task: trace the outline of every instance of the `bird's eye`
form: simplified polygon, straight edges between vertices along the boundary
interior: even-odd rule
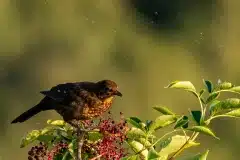
[[[105,86],[104,91],[109,92],[113,91],[112,88],[106,87]]]

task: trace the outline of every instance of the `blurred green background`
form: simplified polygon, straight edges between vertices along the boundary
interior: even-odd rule
[[[53,111],[43,112],[25,123],[13,125],[10,124],[11,120],[38,102],[42,97],[38,92],[60,83],[78,81],[96,81],[102,79],[111,79],[117,82],[124,95],[122,99],[116,99],[112,111],[116,116],[121,110],[126,116],[138,116],[143,119],[152,119],[159,114],[150,108],[154,105],[166,105],[177,112],[182,114],[187,113],[188,108],[198,108],[198,102],[194,97],[182,91],[163,89],[172,80],[191,80],[197,88],[202,87],[202,79],[209,79],[215,82],[220,78],[240,85],[240,70],[239,61],[240,37],[239,0],[231,0],[227,1],[219,0],[119,0],[112,1],[101,0],[0,0],[0,82],[1,87],[0,98],[0,160],[27,159],[27,152],[29,148],[19,149],[20,138],[28,131],[43,127],[47,119],[56,119],[61,117]],[[213,129],[221,139],[221,141],[205,136],[201,136],[202,146],[188,151],[191,153],[199,152],[209,148],[211,152],[209,159],[214,160],[238,159],[240,143],[240,121],[235,121],[231,119],[224,119],[212,124]],[[163,134],[163,130],[158,134]]]

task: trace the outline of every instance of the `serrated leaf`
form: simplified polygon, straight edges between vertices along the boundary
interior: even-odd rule
[[[222,90],[229,89],[233,87],[232,83],[228,82],[224,82],[220,84],[219,85],[219,89]]]
[[[199,125],[200,125],[201,121],[201,111],[191,111],[191,115],[195,122]]]
[[[155,149],[150,149],[148,153],[148,160],[155,160],[161,156],[158,154],[159,153],[154,150]]]
[[[210,110],[211,115],[213,115],[224,112],[224,111],[228,111],[232,109],[235,109],[240,108],[240,99],[236,98],[231,98],[218,102],[216,102],[213,106],[211,103]]]
[[[40,131],[38,130],[33,130],[25,136],[21,141],[20,146],[20,148],[22,148],[36,140],[40,135]]]
[[[206,101],[206,103],[209,103],[218,98],[220,94],[219,92],[212,92],[209,96]]]
[[[139,139],[134,139],[139,142],[149,149],[154,149],[154,147],[153,147],[151,142],[148,140],[145,139],[147,138],[137,138]]]
[[[165,88],[171,88],[182,89],[193,92],[196,92],[196,90],[193,84],[189,81],[176,81],[171,83]]]
[[[209,150],[206,151],[206,152],[199,154],[189,157],[182,158],[179,160],[207,160],[207,155],[208,157]]]
[[[154,109],[165,115],[174,115],[176,114],[167,108],[168,107],[162,106],[157,106],[152,108]]]
[[[229,90],[239,93],[240,93],[240,86],[236,86],[230,89]]]
[[[162,115],[155,119],[156,120],[152,122],[149,127],[149,131],[152,132],[155,130],[159,129],[174,123],[174,121],[175,123],[177,119],[175,115]]]
[[[174,125],[174,129],[181,127],[183,128],[187,128],[188,126],[188,121],[189,121],[187,116],[182,116],[182,117],[178,119],[175,126]]]
[[[203,80],[206,87],[209,93],[211,93],[213,90],[213,85],[211,81],[207,80]]]
[[[146,133],[142,131],[142,130],[138,128],[132,127],[131,129],[127,131],[127,138],[132,139],[134,139],[144,137],[145,138],[146,137]]]
[[[162,148],[160,152],[159,153],[160,156],[167,156],[178,151],[187,141],[189,139],[188,135],[187,137],[178,135],[174,135],[176,136],[170,137],[166,139],[160,143],[160,147]],[[199,143],[194,142],[190,141],[184,148],[187,148],[199,145]]]
[[[63,127],[61,126],[65,126],[66,122],[62,120],[47,120],[47,124],[58,126]]]
[[[225,115],[227,115],[235,117],[240,117],[240,109],[237,109],[233,110],[224,114]]]
[[[202,133],[213,137],[217,139],[219,139],[213,132],[212,130],[205,126],[193,126],[192,128],[188,128],[188,130],[190,130],[196,132]]]
[[[139,142],[138,142],[134,140],[129,140],[131,141],[128,140],[127,142],[136,153],[141,151],[140,155],[144,158],[143,159],[147,160],[148,154],[148,150],[144,148],[144,145]],[[144,149],[146,150],[143,150]]]
[[[126,118],[126,121],[131,124],[135,127],[141,129],[142,129],[142,125],[141,127],[140,122],[143,122],[141,120],[136,117],[129,117],[131,118]]]

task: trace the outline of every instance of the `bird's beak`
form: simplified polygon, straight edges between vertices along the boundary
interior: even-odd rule
[[[116,90],[115,95],[122,97],[122,93],[118,91],[117,92]]]

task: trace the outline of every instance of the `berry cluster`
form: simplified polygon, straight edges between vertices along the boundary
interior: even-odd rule
[[[63,154],[66,149],[68,148],[68,144],[61,141],[59,143],[55,144],[53,148],[48,152],[47,157],[48,155],[48,160],[53,160],[54,158],[55,157],[60,154]]]
[[[83,122],[84,127],[89,130],[96,129],[101,133],[102,137],[101,139],[93,142],[93,141],[88,140],[87,135],[84,139],[82,150],[83,155],[81,156],[87,155],[88,158],[93,158],[100,157],[105,160],[119,160],[123,157],[127,155],[127,152],[123,146],[123,143],[126,138],[126,133],[128,129],[126,121],[125,121],[122,113],[120,113],[120,121],[114,121],[109,111],[107,118],[101,118],[96,121],[88,120]],[[28,154],[28,160],[52,160],[58,157],[62,157],[65,152],[67,151],[68,147],[68,143],[63,141],[57,142],[54,141],[50,143],[54,146],[50,148],[46,145],[40,142],[40,144],[36,146],[32,147]]]
[[[96,128],[98,128],[100,132],[103,136],[103,138],[99,141],[93,146],[92,146],[97,153],[97,155],[106,160],[118,160],[125,156],[126,156],[126,152],[123,146],[123,143],[126,138],[127,126],[122,113],[120,113],[121,118],[119,122],[114,121],[112,117],[110,111],[106,119],[101,119],[100,118],[99,123],[95,124],[97,125]],[[92,122],[88,122],[84,124],[86,125],[87,123],[90,127],[94,127],[94,123]]]
[[[47,160],[47,152],[48,154],[47,146],[41,142],[40,143],[40,144],[31,148],[31,149],[28,153],[28,160]]]
[[[68,144],[61,142],[60,142],[56,144],[55,144],[53,148],[49,150],[46,144],[44,144],[41,142],[40,141],[39,145],[37,145],[31,148],[31,149],[28,153],[28,160],[53,160],[55,156],[56,156],[63,153],[66,148],[67,150]]]

